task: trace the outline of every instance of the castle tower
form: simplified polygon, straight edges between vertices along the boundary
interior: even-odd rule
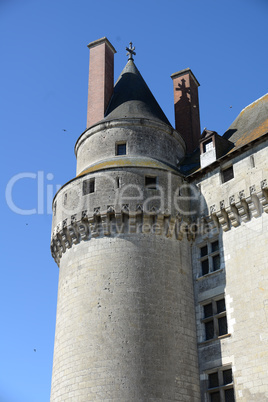
[[[146,84],[134,63],[132,45],[129,46],[129,59],[118,80],[103,118],[89,127],[78,139],[75,148],[77,160],[77,176],[59,190],[53,201],[52,254],[59,267],[59,281],[51,397],[51,401],[103,401],[107,400],[124,401],[200,401],[195,318],[191,264],[191,242],[188,198],[184,196],[184,180],[177,168],[177,162],[186,154],[185,142],[177,131],[173,129]],[[97,46],[108,45],[109,51],[113,49],[105,37],[100,43],[94,42],[95,56],[98,52]],[[102,58],[108,53],[109,63],[103,65],[111,65],[111,52],[100,52]]]

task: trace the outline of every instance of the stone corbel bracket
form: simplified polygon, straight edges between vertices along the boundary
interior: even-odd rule
[[[257,192],[255,184],[249,188],[249,193],[246,197],[245,190],[241,190],[238,194],[232,195],[229,198],[229,202],[227,206],[225,206],[225,200],[220,201],[219,210],[217,208],[215,204],[210,207],[210,216],[214,221],[217,220],[218,224],[222,229],[224,231],[228,231],[233,227],[237,227],[244,223],[248,222],[253,218],[257,218],[263,213],[268,213],[268,186],[266,178],[260,184],[260,188]]]

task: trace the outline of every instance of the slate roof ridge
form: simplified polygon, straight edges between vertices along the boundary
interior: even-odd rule
[[[255,104],[256,104],[260,101],[264,99],[262,98],[268,97],[268,93],[265,94],[259,98],[248,105],[242,109],[240,113],[244,112],[246,109],[251,107]]]
[[[236,146],[251,142],[254,139],[261,136],[267,132],[268,106],[268,93],[248,105],[243,109],[241,111],[223,135],[224,138],[226,138],[235,143]]]

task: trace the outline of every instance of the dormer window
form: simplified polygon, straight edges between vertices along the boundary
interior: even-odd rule
[[[217,132],[204,129],[204,130],[201,136],[200,143],[200,161],[201,169],[211,164],[220,158],[228,152],[228,151],[235,145],[225,138],[217,134]]]
[[[200,142],[200,160],[201,168],[203,168],[209,165],[215,161],[216,159],[216,142],[215,138],[216,132],[210,131],[205,129],[202,135],[203,137]]]

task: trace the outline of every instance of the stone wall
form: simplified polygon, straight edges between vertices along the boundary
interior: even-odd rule
[[[175,167],[184,155],[185,149],[185,144],[181,137],[172,127],[165,124],[144,119],[124,119],[107,122],[104,122],[85,131],[78,139],[75,148],[77,159],[77,174],[79,174],[87,168],[95,163],[112,158],[116,158],[116,143],[126,142],[126,157],[146,157],[161,161]]]
[[[199,401],[199,384],[191,266],[189,241],[185,239],[180,242],[160,236],[141,233],[111,237],[93,238],[73,246],[61,256],[60,267],[55,344],[51,401],[87,401],[91,400],[142,401]]]
[[[182,188],[186,184],[179,174],[158,169],[125,168],[105,170],[79,177],[64,186],[55,196],[51,250],[60,270],[51,401],[87,400],[146,401],[200,401],[200,396],[190,248],[189,223],[189,201]],[[94,179],[94,191],[84,194],[84,183]],[[145,177],[153,177],[157,179],[153,188],[147,187]]]
[[[268,284],[267,274],[268,266],[267,258],[268,242],[268,179],[267,144],[263,143],[236,157],[194,183],[201,191],[200,198],[200,215],[207,224],[206,230],[202,229],[197,237],[192,251],[195,293],[201,388],[204,402],[208,400],[207,387],[208,374],[211,369],[222,367],[232,367],[236,400],[245,402],[254,401],[264,401],[268,399],[268,380],[267,376],[268,358],[268,332],[267,328]],[[205,340],[203,306],[206,302],[223,296],[225,299],[228,329],[226,334],[210,340]],[[220,266],[215,271],[202,276],[200,248],[206,244],[210,243],[219,240]],[[221,169],[233,163],[234,178],[222,184]]]

